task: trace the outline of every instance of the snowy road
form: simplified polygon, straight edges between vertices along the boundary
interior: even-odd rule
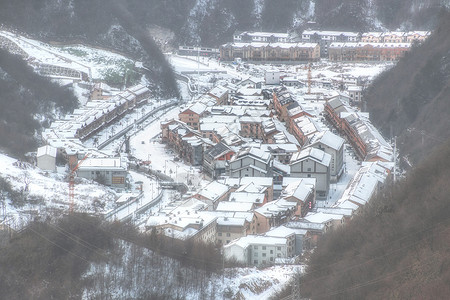
[[[135,182],[142,182],[142,192],[144,192],[134,199],[129,201],[122,205],[112,211],[108,212],[105,216],[106,220],[111,220],[124,221],[133,218],[137,212],[154,205],[158,204],[158,201],[160,201],[162,196],[162,191],[159,185],[157,180],[154,179],[139,173],[130,171],[130,174]],[[138,195],[137,193],[134,195]]]

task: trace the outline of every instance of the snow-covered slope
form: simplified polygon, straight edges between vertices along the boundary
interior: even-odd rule
[[[296,265],[274,266],[266,269],[246,268],[227,268],[223,274],[207,272],[199,269],[187,266],[178,260],[163,256],[154,252],[135,245],[119,241],[116,247],[120,249],[115,252],[115,258],[108,263],[93,264],[83,277],[91,284],[84,290],[83,299],[93,299],[106,297],[110,299],[184,299],[188,300],[207,299],[268,299],[283,287],[295,273],[304,271],[304,265]]]
[[[18,230],[30,220],[37,216],[43,218],[51,215],[57,212],[67,212],[70,204],[68,194],[69,190],[67,178],[62,174],[46,172],[28,163],[17,160],[0,153],[0,177],[2,184],[2,191],[0,195],[1,204],[3,209],[0,213],[0,221],[14,229]],[[75,189],[75,201],[74,206],[76,211],[81,211],[95,213],[101,213],[113,208],[116,197],[115,193],[111,190],[101,185],[96,184],[77,177]]]

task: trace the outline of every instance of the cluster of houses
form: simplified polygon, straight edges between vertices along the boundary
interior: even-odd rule
[[[351,96],[338,93],[320,99],[325,110],[320,115],[306,103],[296,100],[284,86],[267,90],[256,81],[245,80],[235,84],[215,87],[179,113],[179,119],[161,122],[162,140],[174,149],[185,162],[202,167],[203,174],[213,180],[209,185],[187,199],[176,201],[161,214],[149,217],[146,228],[169,237],[213,243],[224,247],[224,257],[249,265],[265,265],[288,260],[298,255],[303,250],[314,246],[321,234],[332,228],[343,224],[376,194],[389,177],[393,167],[393,149],[368,121],[368,117],[349,105]],[[317,207],[316,201],[329,201],[330,184],[338,182],[345,172],[345,140],[326,127],[322,121],[325,117],[355,149],[360,159],[364,161],[356,175],[349,184],[342,197],[332,207]]]
[[[327,101],[324,108],[326,118],[341,134],[345,136],[347,140],[353,147],[356,154],[361,160],[368,161],[378,161],[390,162],[394,161],[394,152],[392,146],[388,143],[371,123],[367,113],[363,113],[356,110],[340,97],[336,97]]]
[[[430,31],[390,32],[369,32],[365,33],[333,31],[305,30],[301,35],[282,33],[258,32],[238,32],[233,35],[233,42],[225,44],[220,47],[220,59],[226,61],[235,60],[275,62],[280,61],[288,62],[309,61],[318,61],[322,56],[334,61],[390,61],[397,60],[410,50],[412,43],[424,41],[430,35]]]
[[[74,110],[73,114],[68,115],[63,119],[53,122],[50,127],[42,132],[42,140],[45,145],[37,150],[37,164],[42,170],[56,171],[56,156],[63,157],[68,160],[71,171],[89,152],[89,157],[83,160],[78,167],[77,176],[95,180],[100,180],[107,185],[118,188],[126,188],[127,167],[125,161],[119,157],[115,157],[94,148],[88,148],[83,143],[86,139],[120,118],[133,109],[145,103],[150,95],[150,91],[146,86],[137,85],[115,94],[110,94],[110,88],[101,83],[97,83],[92,87],[91,100],[87,102],[85,106]]]

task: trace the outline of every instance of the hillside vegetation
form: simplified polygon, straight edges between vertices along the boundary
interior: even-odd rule
[[[302,278],[302,295],[314,299],[447,299],[450,292],[450,203],[448,199],[450,188],[448,181],[450,177],[450,141],[424,161],[403,180],[385,191],[368,205],[361,214],[353,218],[348,225],[325,236],[320,242],[310,261],[306,276]]]
[[[51,82],[47,79],[38,75],[19,57],[0,49],[0,148],[16,155],[21,155],[29,151],[34,151],[37,144],[37,137],[39,132],[43,126],[48,126],[49,122],[54,118],[54,112],[66,113],[78,106],[78,101],[71,91],[56,84]]]
[[[417,46],[401,60],[397,63],[395,67],[379,76],[366,92],[365,99],[373,122],[389,137],[399,136],[398,144],[403,156],[411,156],[411,160],[414,164],[429,154],[431,148],[450,138],[450,124],[449,120],[450,112],[449,100],[450,96],[450,37],[448,33],[450,29],[450,12],[442,11],[440,15],[440,22],[436,29],[427,41],[422,46]]]
[[[213,299],[219,284],[218,279],[223,266],[220,254],[213,246],[188,242],[176,241],[153,234],[149,235],[140,234],[133,226],[116,223],[107,223],[96,217],[83,214],[71,214],[56,219],[36,220],[19,233],[14,234],[10,240],[1,230],[2,242],[0,249],[0,299],[159,299],[183,299],[190,294],[198,295],[197,299]],[[212,277],[216,281],[211,283]]]
[[[301,29],[307,26],[307,22],[314,21],[318,28],[362,31],[372,29],[429,29],[435,25],[435,17],[442,6],[450,6],[449,0],[322,0],[318,1],[308,0],[177,0],[171,1],[151,0],[126,0],[121,2],[134,17],[135,20],[143,29],[151,23],[172,30],[176,35],[176,40],[181,44],[216,46],[230,40],[234,30],[257,30],[286,32],[291,29]],[[111,11],[110,0],[83,0],[71,1],[69,6],[64,1],[52,0],[20,0],[14,1],[0,0],[0,16],[3,24],[12,24],[21,30],[43,36],[58,37],[84,38],[94,42],[107,43],[126,48],[128,43],[120,41],[120,37],[126,40],[130,39],[120,27],[119,16]]]
[[[111,236],[104,233],[105,225],[95,218],[84,215],[73,215],[54,222],[41,222],[37,221],[29,225],[25,230],[0,247],[0,293],[2,299],[81,299],[81,287],[85,285],[81,277],[88,268],[91,262],[98,262],[107,261],[110,256],[106,254],[112,249],[113,243]]]

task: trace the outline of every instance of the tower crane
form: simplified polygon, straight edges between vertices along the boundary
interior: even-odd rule
[[[75,176],[76,172],[81,164],[89,155],[90,154],[86,154],[70,172],[69,177],[69,197],[70,209],[70,213],[72,213],[74,208],[74,196],[75,180]]]

